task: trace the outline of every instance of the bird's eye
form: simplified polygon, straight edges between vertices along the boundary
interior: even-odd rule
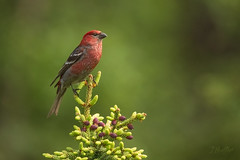
[[[93,36],[97,36],[98,34],[97,33],[93,33]]]

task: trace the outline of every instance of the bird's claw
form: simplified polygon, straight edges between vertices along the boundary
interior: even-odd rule
[[[77,91],[81,89],[73,89],[73,93],[79,97],[79,93]]]
[[[79,97],[79,93],[77,91],[81,89],[76,88],[78,89],[74,89],[72,85],[71,86],[73,93]]]

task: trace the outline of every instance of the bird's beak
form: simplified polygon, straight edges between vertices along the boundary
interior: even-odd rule
[[[99,35],[99,39],[103,39],[108,36],[104,33],[102,31]]]

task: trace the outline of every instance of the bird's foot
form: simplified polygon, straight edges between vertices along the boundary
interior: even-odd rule
[[[81,90],[79,89],[74,89],[71,83],[71,86],[73,93],[79,97],[79,93],[77,91]]]

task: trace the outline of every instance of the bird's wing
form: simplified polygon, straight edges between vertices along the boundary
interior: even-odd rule
[[[86,49],[83,47],[79,47],[78,45],[78,47],[74,49],[74,50],[70,55],[67,60],[63,65],[59,72],[58,71],[58,75],[55,78],[50,85],[50,86],[55,82],[57,78],[62,76],[75,62],[83,58],[86,52]]]

